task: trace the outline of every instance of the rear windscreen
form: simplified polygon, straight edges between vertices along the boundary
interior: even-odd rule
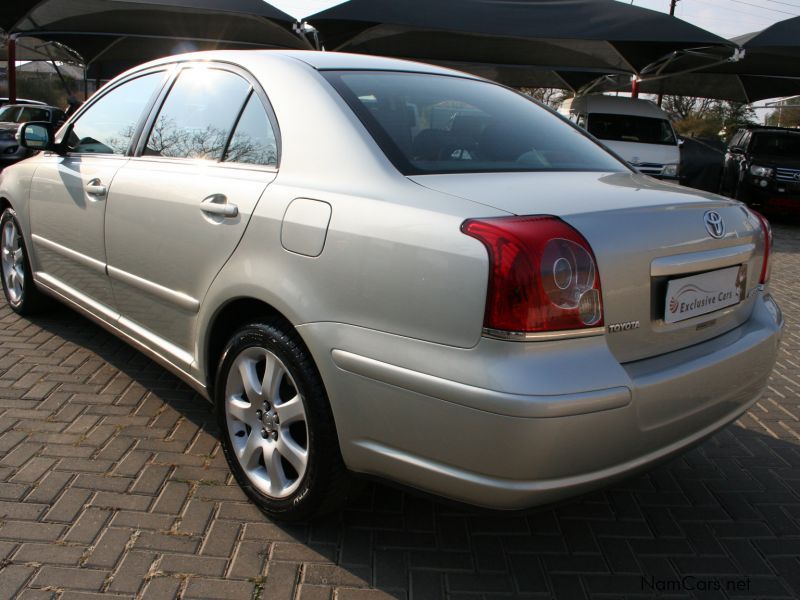
[[[387,156],[401,172],[407,175],[433,173],[531,171],[588,171],[617,172],[627,170],[625,166],[576,128],[524,96],[499,85],[472,79],[431,74],[375,71],[328,71],[322,73],[349,105]]]
[[[676,145],[677,141],[670,123],[666,119],[618,114],[592,113],[588,116],[587,130],[593,135],[602,140],[651,144]]]

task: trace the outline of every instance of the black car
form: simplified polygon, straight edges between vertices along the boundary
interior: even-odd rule
[[[758,204],[772,208],[789,209],[800,207],[800,130],[772,127],[752,127],[740,130],[733,136],[727,150],[720,189],[720,193],[733,197],[749,204]]]

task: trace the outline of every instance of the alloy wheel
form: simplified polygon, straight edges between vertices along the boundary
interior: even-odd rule
[[[3,240],[0,244],[0,261],[2,265],[2,274],[9,299],[12,304],[20,304],[23,299],[25,276],[24,252],[20,233],[13,219],[8,219],[4,225],[1,236]]]
[[[309,450],[307,417],[304,400],[286,366],[275,354],[262,347],[251,347],[243,350],[233,361],[226,382],[224,403],[227,431],[235,457],[252,485],[262,493],[273,498],[284,498],[292,494],[299,486],[307,470]]]

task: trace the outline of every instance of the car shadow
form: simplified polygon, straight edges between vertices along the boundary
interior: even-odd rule
[[[522,511],[500,512],[461,505],[371,481],[342,511],[306,523],[272,523],[245,503],[242,495],[232,495],[243,525],[268,526],[269,537],[304,548],[303,582],[357,588],[374,588],[396,598],[454,598],[473,600],[482,598],[530,596],[578,598],[601,594],[616,597],[669,593],[679,597],[724,597],[749,591],[751,596],[800,596],[796,558],[800,553],[800,446],[753,430],[747,416],[695,448],[661,466],[598,491],[551,506]],[[24,329],[30,323],[74,345],[90,361],[97,357],[175,410],[208,435],[219,437],[211,406],[178,379],[101,328],[63,306],[29,320],[13,318],[7,306],[0,306],[0,319],[7,327]],[[265,587],[269,591],[271,567],[266,568]],[[720,585],[725,593],[705,594]],[[235,487],[229,476],[220,486]],[[212,453],[219,459],[218,443]]]

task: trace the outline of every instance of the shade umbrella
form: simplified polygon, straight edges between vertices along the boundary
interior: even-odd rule
[[[307,21],[319,31],[327,49],[408,58],[425,61],[476,65],[478,69],[495,69],[499,75],[519,76],[519,67],[541,72],[551,72],[556,81],[562,78],[560,73],[636,72],[669,52],[695,47],[718,46],[732,49],[733,45],[718,36],[665,14],[610,0],[440,0],[433,2],[426,0],[352,0],[308,17]]]
[[[10,33],[17,35],[30,35],[63,43],[78,52],[87,64],[97,61],[113,52],[116,61],[122,57],[137,62],[167,53],[184,42],[192,42],[205,48],[257,47],[310,48],[308,42],[293,32],[294,18],[261,0],[42,0],[36,4],[10,28]]]
[[[734,38],[730,41],[741,49],[732,59],[718,48],[708,48],[701,52],[690,52],[667,57],[642,69],[639,90],[646,93],[694,96],[749,103],[765,99],[782,97],[800,94],[800,16],[779,22],[762,31]],[[594,91],[608,91],[625,89],[627,82],[617,77],[605,77],[597,80],[585,88]]]
[[[639,84],[639,93],[688,96],[747,103],[751,103],[761,100],[800,94],[800,78],[699,71],[685,74],[677,74],[653,80],[644,79]],[[591,84],[591,92],[604,92],[625,90],[630,85],[628,79],[616,77],[606,77]],[[588,91],[588,85],[582,92]]]

